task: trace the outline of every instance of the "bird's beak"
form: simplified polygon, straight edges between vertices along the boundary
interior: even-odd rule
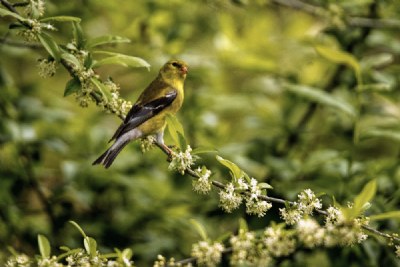
[[[188,70],[189,69],[185,66],[182,66],[181,70],[182,74],[187,74]]]

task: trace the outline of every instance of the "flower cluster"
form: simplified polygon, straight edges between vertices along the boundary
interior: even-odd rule
[[[107,259],[103,257],[100,256],[98,252],[97,251],[97,255],[93,256],[89,256],[83,249],[80,249],[79,251],[73,254],[68,256],[66,259],[68,266],[100,266],[104,266],[107,261]]]
[[[267,250],[271,256],[276,257],[286,256],[290,254],[295,250],[296,246],[296,242],[293,236],[293,232],[291,232],[284,230],[282,225],[278,225],[273,227],[267,227],[265,231],[264,230],[263,242]]]
[[[56,74],[57,66],[57,62],[54,60],[40,59],[38,64],[39,72],[39,76],[43,78],[48,78],[54,76],[55,72]]]
[[[50,258],[43,258],[38,260],[38,267],[63,267],[63,264],[57,262],[57,258],[58,257],[54,256]]]
[[[239,266],[256,265],[256,262],[260,262],[258,260],[259,256],[257,254],[257,243],[258,241],[254,233],[240,228],[238,235],[230,237],[230,243],[232,246],[232,254],[230,258],[230,262],[232,266]],[[269,257],[266,258],[270,259]],[[266,266],[267,264],[263,265]]]
[[[200,242],[193,244],[192,248],[191,255],[197,259],[197,263],[201,266],[210,266],[208,267],[216,266],[221,260],[221,256],[224,249],[224,247],[222,243],[216,242],[213,243],[205,241],[200,241]]]
[[[195,157],[191,155],[192,148],[188,145],[185,151],[184,152],[180,151],[179,153],[173,153],[172,155],[172,159],[169,165],[168,169],[171,170],[176,170],[182,174],[183,175],[184,174],[186,169],[193,165],[195,160]]]
[[[264,200],[260,200],[258,197],[262,195],[261,189],[260,188],[256,179],[253,178],[252,177],[248,186],[249,194],[245,196],[246,204],[246,212],[249,214],[253,214],[258,216],[259,217],[263,217],[266,213],[272,206],[272,204]]]
[[[111,79],[108,79],[104,84],[108,89],[111,95],[111,98],[107,101],[100,102],[99,105],[103,105],[108,104],[107,107],[108,108],[104,107],[107,111],[112,112],[118,115],[122,115],[125,116],[131,108],[133,104],[129,101],[127,101],[120,97],[119,91],[120,89],[119,85],[115,84]]]
[[[400,245],[396,245],[395,248],[396,249],[395,252],[397,257],[400,258]]]
[[[201,168],[199,167],[194,171],[198,174],[199,178],[192,181],[192,186],[194,191],[198,193],[205,194],[209,193],[210,192],[212,183],[210,179],[209,179],[211,175],[211,171],[209,170],[204,166]]]
[[[241,195],[239,193],[235,192],[235,188],[233,184],[234,183],[229,183],[225,186],[225,190],[221,190],[219,193],[220,199],[220,205],[226,212],[231,213],[231,212],[239,207],[243,199]]]
[[[17,255],[10,257],[6,263],[5,267],[29,267],[31,266],[31,262],[28,256],[24,254],[21,254]]]
[[[175,263],[175,259],[174,258],[170,258],[168,261],[164,256],[160,255],[158,255],[157,258],[158,259],[154,262],[153,267],[157,267],[172,266],[170,267],[177,266],[182,266],[180,265]]]
[[[324,242],[327,247],[336,246],[336,245],[345,246],[350,246],[363,241],[367,239],[368,235],[365,234],[362,228],[363,225],[368,225],[368,218],[356,218],[348,221],[345,220],[341,222],[333,224],[329,223],[325,223],[325,237]]]
[[[279,209],[281,217],[287,224],[291,225],[295,224],[305,215],[311,215],[314,209],[322,209],[322,204],[320,200],[314,194],[311,189],[306,189],[298,195],[298,201],[293,203],[288,207]]]
[[[299,220],[296,226],[297,233],[298,239],[302,242],[305,247],[309,248],[313,248],[322,245],[324,241],[325,235],[324,227],[323,229],[314,219],[308,218],[307,219],[303,219]]]
[[[29,0],[28,3],[24,11],[25,15],[32,18],[38,18],[43,16],[45,11],[45,1],[41,0]]]
[[[150,135],[141,139],[141,149],[142,153],[144,153],[148,151],[153,147],[154,147],[155,139],[155,137],[151,135]]]

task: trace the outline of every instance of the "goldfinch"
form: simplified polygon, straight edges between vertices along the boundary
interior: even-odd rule
[[[163,137],[166,124],[166,114],[174,114],[181,108],[184,98],[184,82],[188,71],[188,67],[186,63],[180,60],[170,60],[161,68],[158,75],[147,87],[141,94],[136,102],[129,111],[124,121],[115,132],[109,142],[115,140],[112,146],[108,149],[97,159],[93,163],[93,165],[102,164],[106,168],[110,167],[117,156],[121,151],[130,141],[150,135],[156,135],[156,142],[161,146],[171,153],[171,151],[164,143]]]

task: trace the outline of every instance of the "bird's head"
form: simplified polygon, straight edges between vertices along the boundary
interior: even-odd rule
[[[188,66],[184,61],[178,60],[170,60],[161,68],[160,73],[164,79],[169,80],[173,80],[177,79],[183,81],[186,77],[186,75],[188,71]]]

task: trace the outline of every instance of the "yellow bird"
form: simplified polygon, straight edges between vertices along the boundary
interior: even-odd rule
[[[130,141],[150,135],[156,135],[156,142],[170,152],[172,151],[165,145],[163,140],[164,130],[166,126],[166,114],[174,114],[181,108],[184,98],[184,82],[188,69],[187,64],[180,60],[170,60],[161,68],[158,75],[147,87],[141,94],[136,102],[129,111],[124,121],[118,128],[109,142],[115,140],[112,146],[107,150],[97,159],[93,163],[93,165],[102,164],[106,168],[110,167],[116,157],[121,151]]]

